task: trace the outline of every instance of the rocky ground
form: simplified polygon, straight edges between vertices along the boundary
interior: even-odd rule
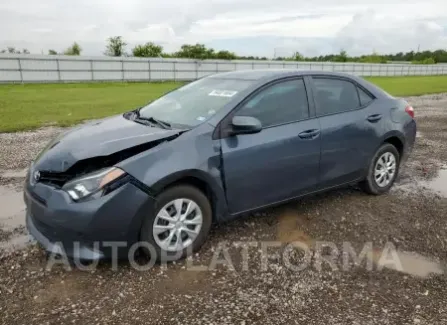
[[[21,249],[12,249],[12,241],[23,236],[22,207],[10,208],[12,217],[2,220],[7,225],[0,229],[0,242],[5,244],[0,254],[0,324],[7,324],[286,324],[447,324],[447,282],[446,275],[447,249],[447,178],[443,168],[447,162],[447,94],[407,98],[416,110],[419,133],[415,150],[390,194],[377,197],[367,195],[353,187],[330,192],[250,215],[223,225],[215,226],[207,243],[193,259],[140,271],[123,262],[114,271],[110,263],[103,262],[89,271],[58,265],[48,270],[47,256],[34,244]],[[1,207],[10,207],[20,194],[15,193],[23,181],[23,170],[46,142],[61,130],[50,128],[32,132],[0,135],[0,184],[3,188]],[[371,245],[371,255],[358,265],[352,258],[343,263],[346,251],[343,243],[348,243],[359,254],[362,249]],[[402,267],[381,267],[386,248],[390,248],[391,256],[398,258]],[[299,251],[288,251],[287,244],[297,241],[310,248],[310,261]],[[266,260],[261,242],[281,242],[283,247],[269,248]],[[248,263],[238,242],[253,242],[254,247],[248,249]],[[320,268],[318,261],[333,252],[333,264],[323,262]],[[213,267],[217,254],[228,262]],[[331,248],[321,249],[322,242],[330,242]],[[297,270],[291,266],[307,266]]]

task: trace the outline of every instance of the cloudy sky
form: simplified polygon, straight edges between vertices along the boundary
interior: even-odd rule
[[[421,49],[447,48],[447,6],[443,0],[299,0],[89,0],[0,0],[0,48],[11,46],[28,48],[32,53],[47,52],[50,48],[61,51],[75,41],[79,42],[85,55],[100,55],[104,51],[105,41],[109,36],[122,35],[129,44],[128,50],[136,44],[152,41],[163,45],[166,51],[175,51],[181,44],[200,42],[218,49],[227,49],[243,55],[282,56],[298,51],[306,55],[315,55],[337,52],[342,48],[353,54],[370,53],[374,50],[380,52],[395,52]]]

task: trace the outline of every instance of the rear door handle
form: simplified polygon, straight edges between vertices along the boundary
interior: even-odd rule
[[[303,139],[313,139],[319,135],[320,134],[320,130],[316,129],[311,129],[302,132],[298,134],[299,137]]]
[[[375,122],[379,121],[382,117],[382,115],[380,114],[374,114],[369,116],[368,115],[367,120],[370,122]]]

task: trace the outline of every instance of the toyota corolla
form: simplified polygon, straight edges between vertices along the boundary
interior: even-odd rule
[[[111,257],[110,242],[125,242],[124,255],[134,243],[145,243],[142,251],[159,259],[164,254],[178,258],[200,248],[207,238],[212,223],[224,221],[247,212],[344,185],[358,183],[366,192],[376,195],[388,192],[415,142],[416,127],[413,108],[403,99],[395,98],[361,78],[345,74],[309,71],[279,70],[239,71],[212,75],[185,85],[140,108],[101,120],[87,123],[67,131],[51,141],[32,163],[25,184],[28,230],[47,250],[53,251],[56,245],[62,245],[67,256],[91,259]]]

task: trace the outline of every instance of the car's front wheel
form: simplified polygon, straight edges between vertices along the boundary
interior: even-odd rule
[[[360,183],[361,187],[368,193],[378,195],[387,192],[392,186],[398,174],[400,161],[400,157],[396,147],[388,143],[384,143],[377,151],[370,163],[366,179]]]
[[[209,201],[202,191],[190,185],[178,185],[167,189],[157,196],[156,200],[155,213],[144,220],[140,236],[141,240],[149,244],[150,250],[141,245],[146,254],[151,255],[156,254],[155,258],[159,261],[168,260],[175,260],[183,258],[189,253],[196,251],[202,246],[206,239],[210,229],[212,221],[212,209]]]

